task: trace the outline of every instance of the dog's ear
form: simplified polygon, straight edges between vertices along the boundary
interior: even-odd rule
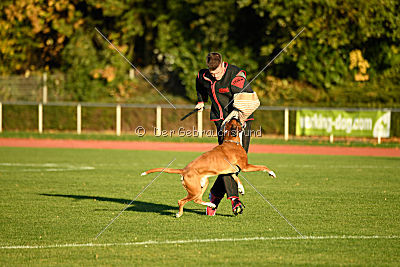
[[[234,127],[237,132],[240,133],[242,131],[242,127],[240,122],[238,120],[234,120],[234,123],[232,127]]]
[[[240,122],[238,120],[236,126],[238,132],[240,132],[244,129],[243,128]]]
[[[230,125],[228,121],[227,124],[226,122],[223,126],[222,124],[222,129],[224,133],[224,137],[228,135],[229,135],[230,129]]]

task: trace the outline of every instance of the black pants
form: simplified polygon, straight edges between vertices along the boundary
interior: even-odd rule
[[[224,197],[226,192],[228,198],[231,197],[238,197],[238,185],[230,175],[219,175],[213,185],[210,191],[213,195],[220,198]],[[242,134],[242,145],[247,154],[249,148],[251,133],[251,121],[246,121],[246,127]],[[218,143],[221,144],[223,143],[223,129],[221,129],[222,120],[218,121],[214,121],[218,132]]]

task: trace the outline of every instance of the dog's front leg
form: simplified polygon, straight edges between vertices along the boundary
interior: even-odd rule
[[[244,172],[254,172],[259,171],[268,172],[268,173],[271,177],[276,178],[276,174],[271,170],[265,166],[261,165],[256,165],[248,164],[247,166],[241,169]]]

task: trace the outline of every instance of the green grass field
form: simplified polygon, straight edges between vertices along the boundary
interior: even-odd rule
[[[215,217],[207,217],[203,207],[191,202],[186,205],[184,215],[178,219],[174,217],[177,210],[177,200],[186,195],[178,175],[164,173],[129,207],[114,222],[96,241],[95,236],[115,218],[158,174],[141,177],[140,173],[148,168],[163,167],[176,158],[171,167],[182,168],[200,153],[103,150],[10,148],[0,147],[0,261],[1,265],[125,265],[251,265],[255,266],[264,265],[399,265],[400,258],[400,159],[371,157],[282,155],[253,154],[248,157],[252,164],[265,164],[275,171],[278,177],[275,181],[262,173],[244,173],[247,179],[305,236],[314,236],[314,239],[301,239],[291,226],[242,179],[247,193],[241,198],[246,205],[245,213],[234,218],[228,200],[223,200]],[[11,248],[14,246],[28,246],[24,248]]]

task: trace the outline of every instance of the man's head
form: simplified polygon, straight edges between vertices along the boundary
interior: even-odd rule
[[[210,52],[207,56],[207,65],[212,76],[216,78],[218,80],[222,78],[224,71],[222,61],[222,55],[216,52]]]
[[[214,52],[210,52],[207,56],[207,65],[210,71],[214,71],[216,69],[221,65],[222,61],[222,57],[220,53]]]

